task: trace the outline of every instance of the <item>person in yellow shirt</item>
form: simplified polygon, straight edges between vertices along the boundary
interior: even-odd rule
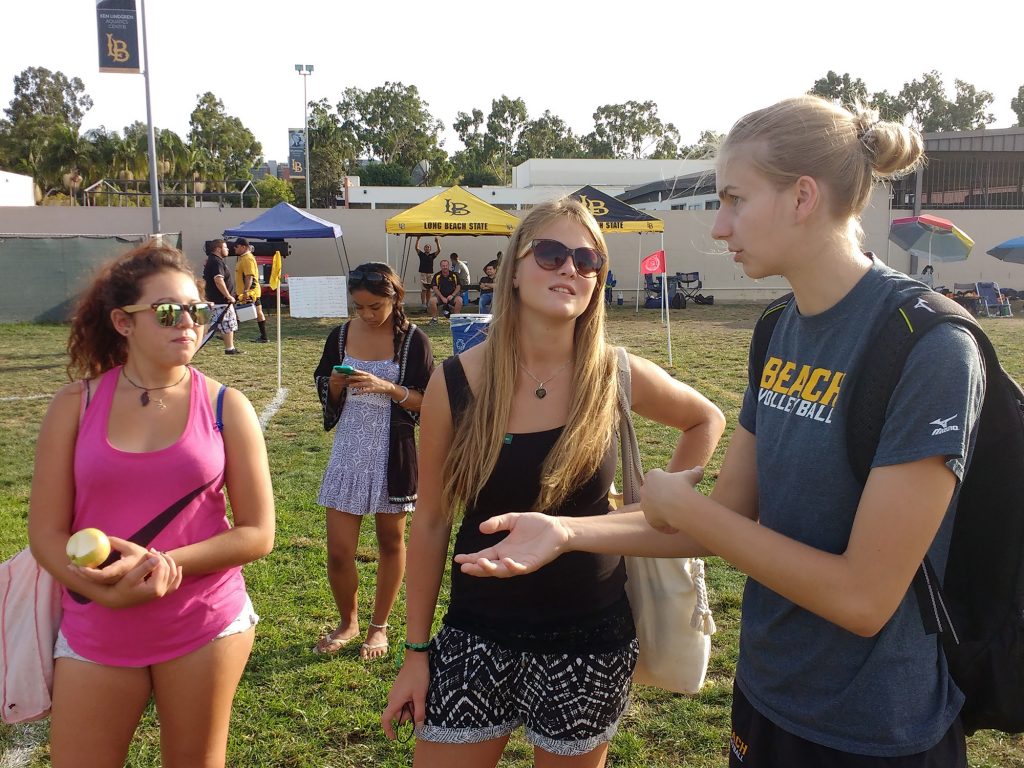
[[[234,251],[237,258],[236,269],[236,284],[239,291],[238,298],[240,302],[252,302],[255,306],[260,335],[256,340],[257,343],[268,343],[265,317],[260,298],[261,292],[258,274],[258,267],[250,245],[245,238],[238,238],[233,243]]]

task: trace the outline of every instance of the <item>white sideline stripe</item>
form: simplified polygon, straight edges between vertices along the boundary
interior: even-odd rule
[[[29,764],[35,751],[45,740],[46,729],[41,721],[19,725],[11,726],[13,732],[10,746],[0,757],[0,768],[23,768]]]
[[[53,395],[45,394],[37,394],[39,395],[19,396],[8,396],[0,397],[0,402],[7,402],[27,400],[49,399],[53,397]],[[0,768],[4,768],[3,764],[0,762]]]
[[[264,410],[259,419],[262,431],[265,431],[270,421],[284,403],[289,389],[281,387],[277,392],[273,399]]]

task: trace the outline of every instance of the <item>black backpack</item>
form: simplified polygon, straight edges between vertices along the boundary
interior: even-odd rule
[[[863,369],[874,372],[854,383],[846,436],[848,459],[857,477],[865,483],[878,444],[888,404],[912,345],[938,323],[953,323],[970,330],[982,352],[986,373],[986,388],[972,460],[961,485],[947,566],[941,586],[927,557],[918,570],[913,583],[926,632],[940,635],[952,676],[967,698],[960,717],[968,734],[985,727],[1012,733],[1024,732],[1024,472],[1024,390],[1002,369],[991,343],[973,317],[955,302],[925,288],[905,301],[889,317],[870,343]],[[792,293],[769,304],[755,327],[749,358],[749,384],[757,392],[772,333]]]

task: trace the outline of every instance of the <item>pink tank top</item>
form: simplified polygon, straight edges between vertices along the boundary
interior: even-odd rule
[[[121,366],[103,374],[80,423],[74,458],[75,499],[72,531],[94,526],[109,534],[164,551],[205,540],[229,529],[223,492],[225,459],[223,438],[216,426],[204,376],[192,367],[189,413],[185,430],[176,442],[165,449],[144,453],[124,452],[113,447],[106,436],[112,401]],[[246,594],[240,567],[198,576],[185,576],[179,589],[167,596],[125,609],[109,609],[63,590],[61,630],[74,651],[89,660],[113,666],[146,666],[182,656],[212,640],[232,622],[244,605]]]

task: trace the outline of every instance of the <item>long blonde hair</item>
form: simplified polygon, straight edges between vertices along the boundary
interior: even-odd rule
[[[609,267],[607,246],[596,220],[577,200],[566,198],[535,206],[514,231],[495,279],[492,320],[486,345],[480,382],[464,413],[457,417],[452,446],[443,466],[442,505],[452,519],[458,506],[474,503],[495,468],[511,413],[511,404],[521,360],[521,344],[519,323],[520,299],[513,282],[520,258],[527,253],[536,234],[553,221],[563,217],[586,228],[594,247],[606,256],[588,305],[574,323],[572,398],[566,426],[542,465],[540,491],[534,508],[538,511],[552,510],[561,505],[577,486],[596,472],[610,443],[615,428],[617,388],[614,355],[606,340],[603,288]]]

